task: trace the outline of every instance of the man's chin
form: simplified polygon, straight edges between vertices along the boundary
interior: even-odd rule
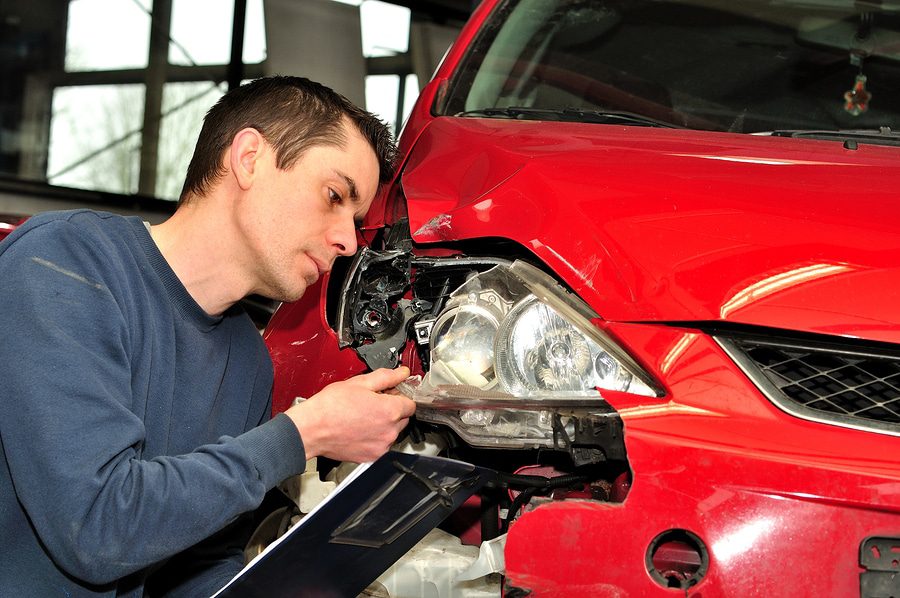
[[[269,288],[267,293],[259,293],[275,301],[288,302],[295,302],[305,295],[307,291],[317,283],[319,279],[318,273],[307,273],[307,274],[288,279],[272,277],[269,282]]]
[[[277,301],[289,303],[294,302],[303,297],[308,289],[311,285],[302,283],[287,287],[282,287],[274,290],[266,296],[271,299]]]
[[[280,301],[285,302],[293,302],[297,301],[302,298],[305,294],[307,286],[300,290],[292,291],[289,293],[284,294],[283,298],[279,299]]]

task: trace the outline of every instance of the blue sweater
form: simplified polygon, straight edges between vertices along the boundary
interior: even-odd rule
[[[284,414],[269,420],[273,374],[266,348],[250,319],[236,306],[220,317],[211,317],[193,300],[163,258],[141,220],[82,210],[36,215],[0,244],[0,487],[0,596],[53,597],[169,595],[208,596],[239,570],[246,516],[280,480],[304,470],[305,456],[297,430]]]

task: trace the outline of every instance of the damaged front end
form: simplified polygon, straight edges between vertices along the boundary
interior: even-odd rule
[[[449,427],[467,445],[486,448],[539,449],[566,452],[575,466],[625,459],[621,420],[601,395],[603,389],[656,397],[663,394],[656,383],[619,346],[591,322],[598,317],[583,302],[557,284],[554,279],[526,261],[451,255],[444,257],[417,257],[409,250],[392,246],[410,247],[402,238],[381,251],[364,248],[357,256],[342,287],[337,313],[338,339],[342,347],[353,347],[370,368],[395,367],[403,361],[419,372],[400,388],[417,402],[417,421]],[[404,220],[395,227],[404,230]]]
[[[351,348],[370,369],[408,365],[414,374],[398,389],[417,401],[417,413],[397,451],[450,457],[494,470],[497,476],[369,587],[370,596],[422,596],[426,585],[435,596],[500,596],[504,553],[505,534],[518,517],[542,504],[573,499],[612,504],[623,502],[631,484],[620,415],[602,398],[604,389],[656,398],[664,393],[658,384],[612,339],[597,326],[599,317],[580,299],[539,268],[509,252],[495,251],[489,257],[476,250],[414,248],[406,220],[402,218],[356,255],[342,276],[333,276],[325,293],[329,320],[342,354]],[[299,506],[301,494],[321,493],[322,484],[338,484],[351,466],[345,463],[329,472],[305,474],[305,485],[296,483],[290,492]]]
[[[485,250],[455,242],[426,247],[413,243],[405,217],[384,228],[350,260],[338,265],[317,300],[325,307],[326,339],[318,333],[307,340],[284,341],[298,336],[295,327],[309,327],[308,319],[296,325],[285,319],[292,314],[308,314],[300,304],[279,313],[269,341],[275,360],[290,361],[290,369],[278,378],[285,381],[302,368],[295,355],[317,353],[305,343],[321,343],[320,362],[349,360],[369,369],[409,366],[413,375],[398,389],[417,402],[416,416],[394,450],[422,455],[448,457],[497,472],[491,480],[399,560],[384,563],[385,573],[369,586],[369,596],[499,596],[503,594],[505,533],[519,517],[541,505],[575,500],[601,504],[621,504],[630,490],[631,476],[626,454],[622,418],[603,396],[605,390],[652,398],[664,395],[660,386],[600,326],[600,319],[583,301],[531,261],[522,250],[497,241]],[[294,504],[273,517],[254,543],[252,554],[300,518],[347,476],[353,464],[310,464],[306,474],[282,486]],[[291,359],[281,355],[283,347],[296,348]],[[296,397],[305,391],[299,384],[290,384]],[[276,410],[287,408],[276,395]]]

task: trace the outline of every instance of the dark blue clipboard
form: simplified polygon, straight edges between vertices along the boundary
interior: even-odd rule
[[[388,452],[348,483],[343,484],[316,510],[290,530],[277,546],[259,557],[216,594],[215,598],[291,598],[299,596],[317,598],[356,597],[414,545],[473,494],[494,478],[496,472],[464,462],[443,458]]]

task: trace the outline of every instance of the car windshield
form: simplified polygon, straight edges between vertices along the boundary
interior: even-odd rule
[[[867,3],[850,0],[520,0],[503,3],[492,15],[470,50],[437,111],[444,115],[579,121],[650,126],[674,126],[736,132],[871,130],[890,135],[886,128],[900,129],[900,0]]]

